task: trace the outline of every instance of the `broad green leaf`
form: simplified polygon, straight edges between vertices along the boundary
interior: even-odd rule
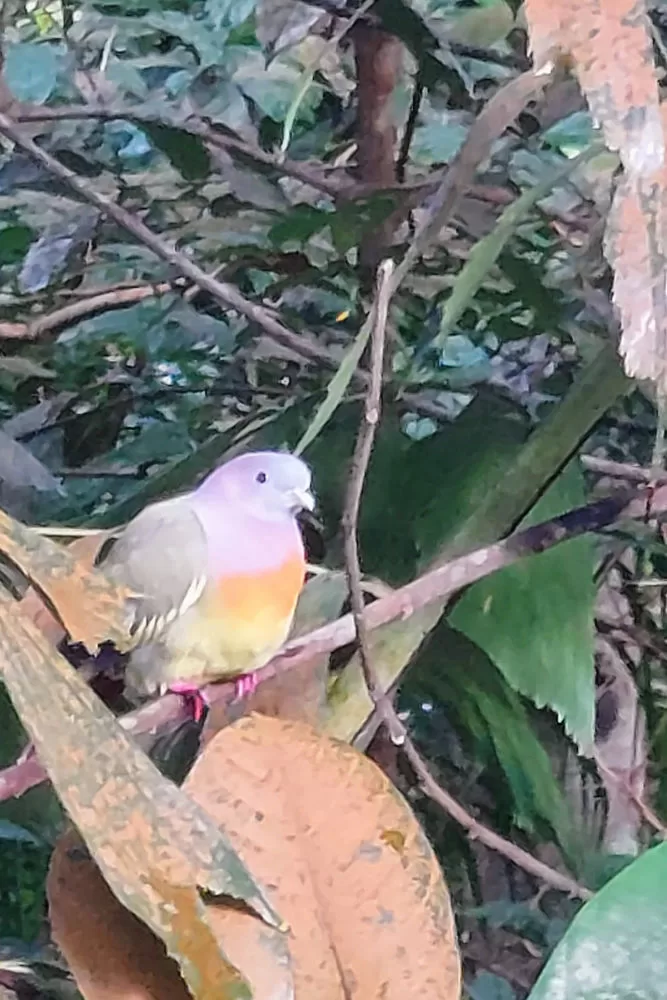
[[[54,89],[57,80],[59,61],[55,48],[51,44],[26,42],[8,45],[5,55],[3,71],[3,79],[17,100],[41,105],[47,101]]]
[[[483,648],[515,689],[533,700],[539,707],[551,707],[563,722],[567,731],[585,752],[592,746],[594,718],[594,640],[593,611],[595,592],[593,580],[594,552],[591,539],[584,537],[565,543],[539,555],[529,557],[475,584],[462,597],[449,615],[450,623]],[[572,463],[563,472],[522,523],[526,526],[547,519],[585,502],[584,483],[577,464]]]
[[[552,762],[529,721],[524,705],[484,652],[446,623],[441,621],[418,655],[406,682],[406,696],[411,695],[422,701],[426,698],[446,708],[448,716],[461,734],[473,740],[473,757],[488,767],[497,762],[507,783],[509,795],[496,785],[501,775],[495,770],[489,780],[494,784],[496,800],[509,800],[509,820],[529,831],[549,828],[567,857],[573,854],[573,832],[564,798],[553,772]],[[439,750],[429,748],[429,756]]]
[[[416,127],[410,153],[415,156],[419,162],[428,164],[441,163],[449,163],[457,153],[465,140],[469,129],[460,123],[432,122]]]
[[[667,955],[664,942],[667,923],[667,844],[663,843],[647,851],[603,887],[580,911],[552,955],[529,996],[529,1000],[663,1000],[667,978]]]

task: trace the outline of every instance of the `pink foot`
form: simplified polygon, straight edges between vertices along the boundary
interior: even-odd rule
[[[167,688],[173,693],[180,694],[186,701],[192,705],[193,721],[200,722],[209,706],[206,698],[200,687],[191,681],[184,680],[180,681],[176,681]]]
[[[257,688],[259,683],[256,670],[255,672],[244,674],[237,678],[235,685],[235,700],[241,700],[253,694]]]

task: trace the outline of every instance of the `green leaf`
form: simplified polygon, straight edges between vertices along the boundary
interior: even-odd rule
[[[33,43],[25,42],[8,46],[5,55],[3,71],[3,78],[16,99],[23,102],[28,102],[40,105],[45,103],[51,95],[56,84],[59,64],[57,53],[53,46],[45,43]]]
[[[236,27],[244,23],[255,10],[257,0],[205,0],[205,7],[206,13],[215,30],[219,31],[224,27]]]
[[[553,772],[551,760],[530,723],[523,702],[499,673],[487,655],[477,646],[444,622],[440,622],[418,656],[406,683],[410,693],[414,690],[421,702],[427,698],[442,706],[452,706],[447,713],[459,722],[459,730],[467,735],[478,734],[473,758],[489,766],[497,762],[507,782],[510,802],[510,819],[527,831],[534,831],[547,823],[568,859],[573,853],[572,828],[563,796]],[[496,773],[493,791],[496,799],[503,798],[503,791],[495,786],[501,776]]]
[[[0,265],[14,264],[21,260],[34,238],[34,234],[32,230],[26,226],[18,225],[10,225],[0,230]]]
[[[662,844],[647,851],[608,883],[580,911],[552,955],[530,994],[529,1000],[662,1000],[667,979],[667,952],[664,944],[667,921],[667,844]]]
[[[280,247],[287,243],[295,242],[302,245],[332,222],[333,216],[331,212],[323,210],[307,205],[297,205],[269,230],[268,237],[273,244]]]
[[[516,994],[509,983],[503,978],[491,973],[485,972],[480,972],[475,978],[468,987],[468,993],[471,1000],[516,1000]]]
[[[312,420],[294,450],[297,455],[302,454],[316,438],[331,418],[342,400],[349,384],[357,368],[371,333],[373,316],[372,311],[351,345],[346,352],[337,371],[328,384],[325,398],[316,411]]]
[[[470,588],[455,606],[449,617],[450,623],[485,650],[514,689],[531,698],[538,707],[550,706],[564,723],[566,730],[585,752],[592,745],[594,722],[594,642],[593,611],[595,592],[593,580],[594,552],[591,539],[585,537],[567,542],[544,553],[529,557],[492,575]],[[571,463],[534,507],[521,526],[526,526],[555,516],[585,501],[583,478],[576,463]]]
[[[191,181],[205,179],[209,175],[211,168],[210,156],[202,140],[198,137],[180,129],[158,123],[147,123],[142,126],[144,131],[150,138],[156,147],[162,151],[185,179]]]

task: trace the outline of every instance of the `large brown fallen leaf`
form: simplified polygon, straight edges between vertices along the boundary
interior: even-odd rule
[[[103,641],[113,641],[121,650],[127,647],[129,639],[125,618],[125,591],[113,584],[100,572],[89,568],[64,546],[56,543],[10,517],[0,509],[0,550],[49,601],[73,642],[81,642],[93,653]]]
[[[435,857],[408,805],[374,764],[349,746],[330,740],[307,725],[251,714],[214,736],[183,786],[229,836],[242,859],[267,884],[271,898],[290,925],[289,942],[297,1000],[459,1000],[460,965],[448,892]],[[103,969],[123,968],[124,996],[158,1000],[147,984],[142,960],[124,960],[131,927],[118,910],[108,911],[110,900],[102,898],[98,876],[89,864],[67,860],[59,847],[49,888],[52,918],[58,941],[87,1000],[105,1000],[113,994],[100,988]],[[231,961],[243,971],[252,987],[255,1000],[275,1000],[286,995],[257,960],[265,927],[253,916],[223,905],[207,907],[209,923]],[[80,923],[107,928],[103,936],[105,955],[100,957],[99,939],[84,936]],[[154,974],[167,975],[164,958],[155,941],[150,960]],[[181,997],[175,984],[171,993],[165,986],[160,998]],[[77,920],[76,899],[80,900],[82,920]]]
[[[59,796],[116,896],[163,940],[169,953],[176,959],[193,996],[205,1000],[250,997],[246,984],[225,955],[224,936],[215,939],[200,893],[242,901],[263,918],[257,922],[277,967],[287,965],[285,935],[274,928],[283,925],[260,887],[214,822],[181,790],[164,778],[124,731],[115,718],[65,660],[49,646],[48,641],[14,601],[0,602],[0,672],[14,705]]]

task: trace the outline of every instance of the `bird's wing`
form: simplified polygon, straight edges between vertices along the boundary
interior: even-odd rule
[[[123,531],[102,561],[102,568],[112,579],[128,588],[133,596],[128,599],[131,633],[137,645],[154,640],[173,622],[199,600],[207,584],[207,546],[204,528],[185,496],[153,504],[139,514]]]

